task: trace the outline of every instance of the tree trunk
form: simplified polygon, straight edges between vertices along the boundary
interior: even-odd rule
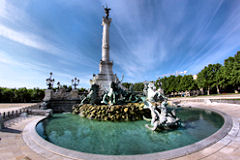
[[[200,88],[200,91],[201,95],[204,95],[204,89],[202,88]]]
[[[220,90],[218,85],[216,86],[217,88],[217,94],[220,94]]]
[[[210,95],[210,87],[208,87],[207,94],[208,95]]]

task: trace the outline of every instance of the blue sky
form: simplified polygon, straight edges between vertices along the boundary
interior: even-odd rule
[[[196,74],[205,66],[211,63],[223,63],[226,58],[235,54],[240,48],[240,0],[86,0],[20,0],[0,0],[0,86],[7,87],[26,87],[31,88],[35,87],[46,88],[45,79],[49,76],[49,72],[53,72],[54,79],[70,86],[72,78],[77,77],[80,79],[80,87],[89,87],[89,81],[93,73],[98,73],[98,67],[101,56],[101,48],[102,28],[101,23],[104,13],[102,5],[107,4],[111,9],[110,16],[112,19],[110,30],[110,57],[114,62],[113,71],[120,77],[124,74],[124,81],[133,82],[140,82],[146,80],[155,80],[159,77],[185,71],[189,74]]]

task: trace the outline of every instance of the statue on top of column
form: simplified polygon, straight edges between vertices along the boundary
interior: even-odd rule
[[[108,19],[109,15],[109,11],[112,9],[107,7],[107,6],[103,8],[105,9],[104,10],[106,15],[106,19]]]

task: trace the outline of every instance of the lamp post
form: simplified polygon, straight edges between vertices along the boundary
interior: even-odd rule
[[[58,90],[62,87],[61,86],[60,82],[57,82]]]
[[[77,89],[77,87],[79,84],[80,80],[79,79],[78,80],[76,76],[73,80],[72,78],[72,87],[73,85],[74,89]]]
[[[46,83],[48,87],[48,89],[52,89],[53,87],[54,81],[55,81],[52,77],[53,73],[51,71],[50,73],[50,77],[46,79]]]

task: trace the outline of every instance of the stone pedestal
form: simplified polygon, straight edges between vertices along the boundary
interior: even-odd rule
[[[66,92],[66,90],[65,89],[61,89],[58,91],[56,92],[52,92],[54,91],[50,89],[46,89],[48,90],[45,90],[45,96],[43,100],[44,102],[42,103],[46,102],[46,106],[44,107],[43,105],[42,109],[51,109],[55,112],[71,112],[72,110],[72,106],[81,102],[80,96],[78,94],[78,90],[73,90],[70,92]]]
[[[75,89],[70,92],[70,96],[69,96],[71,100],[79,100],[80,98],[78,94],[78,90],[76,89]]]
[[[113,75],[112,66],[113,66],[113,62],[111,61],[102,61],[101,59],[99,66],[99,71],[100,73],[98,74],[102,74]]]
[[[102,92],[110,91],[109,90],[110,86],[112,81],[115,81],[115,75],[111,74],[98,74],[96,78],[97,81],[96,82],[97,86],[98,84],[100,88],[99,91],[100,89],[100,94],[102,94]]]
[[[44,101],[46,102],[47,101],[51,100],[53,96],[53,92],[54,93],[52,89],[49,89],[45,90],[45,96],[43,100]]]
[[[81,100],[53,100],[49,101],[48,109],[52,109],[54,113],[70,112],[72,112],[72,109],[73,105],[80,104],[81,102]]]

